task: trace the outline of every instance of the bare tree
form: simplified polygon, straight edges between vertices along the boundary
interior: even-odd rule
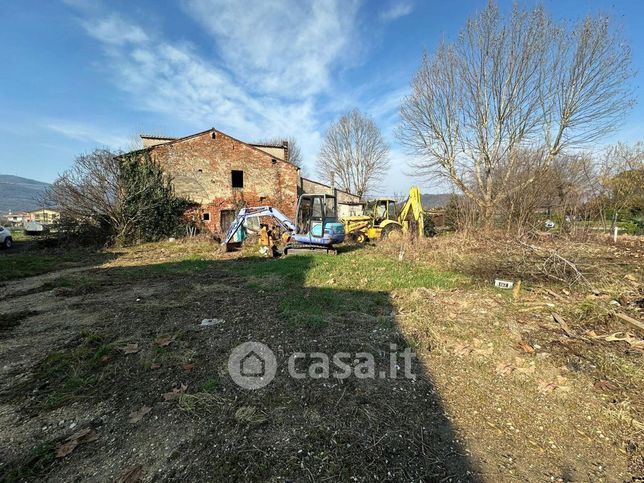
[[[104,149],[97,149],[91,153],[78,155],[72,168],[62,174],[53,184],[47,194],[47,200],[59,209],[62,218],[77,220],[85,223],[106,226],[118,226],[123,223],[120,202],[123,196],[123,189],[119,177],[120,169],[119,162],[116,158],[116,154]]]
[[[373,189],[375,184],[386,174],[389,168],[389,148],[374,121],[356,109],[344,115],[327,130],[316,166],[319,176],[328,183],[337,182],[340,188],[362,197]]]
[[[600,217],[605,227],[607,211],[611,216],[611,224],[615,223],[620,215],[626,215],[628,211],[639,213],[644,211],[644,143],[638,142],[631,146],[621,143],[608,147],[597,165],[596,186],[596,195],[595,204],[599,211]]]
[[[555,217],[561,220],[582,218],[586,215],[581,212],[585,203],[591,196],[594,179],[594,160],[586,153],[560,154],[549,165],[544,167],[542,153],[523,150],[521,157],[522,161],[516,168],[514,174],[508,183],[509,193],[499,204],[501,218],[505,223],[507,231],[514,230],[520,235],[527,229],[543,229],[544,217]],[[521,190],[513,189],[517,186],[522,186]],[[530,179],[534,180],[529,183],[525,182]]]
[[[47,194],[47,200],[61,211],[61,227],[68,234],[89,242],[115,242],[124,244],[158,239],[175,233],[182,223],[180,217],[192,206],[188,200],[175,196],[170,180],[147,153],[140,155],[127,154],[118,156],[108,150],[98,149],[90,153],[78,156],[72,168],[61,175],[54,183]]]
[[[582,146],[598,139],[615,128],[622,116],[634,103],[626,82],[633,74],[630,68],[630,49],[610,27],[607,17],[587,17],[577,25],[556,24],[540,6],[531,11],[523,10],[516,3],[508,18],[503,18],[495,4],[491,1],[482,13],[468,21],[455,42],[441,44],[433,56],[425,54],[412,84],[412,93],[402,102],[399,135],[402,143],[418,160],[412,165],[420,176],[444,176],[478,206],[486,224],[490,224],[500,203],[535,180],[562,151]],[[517,168],[523,161],[521,152],[525,147],[540,155],[540,168],[518,185],[512,181]]]
[[[284,142],[288,142],[288,161],[293,164],[303,169],[303,160],[300,146],[296,139],[291,136],[289,137],[277,137],[265,138],[258,141],[255,144],[261,145],[282,146]]]

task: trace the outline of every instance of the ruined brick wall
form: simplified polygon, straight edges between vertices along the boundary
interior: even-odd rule
[[[343,190],[336,190],[337,202],[337,214],[340,219],[351,216],[363,215],[363,207],[358,196]],[[299,190],[300,194],[306,193],[313,194],[333,194],[333,189],[328,185],[302,177],[299,178]]]
[[[298,170],[295,166],[275,158],[264,152],[217,131],[208,131],[203,133],[173,142],[155,146],[150,149],[150,154],[173,179],[173,184],[177,194],[188,198],[201,205],[199,216],[203,219],[206,213],[208,219],[203,221],[204,226],[212,232],[221,232],[222,210],[224,218],[236,212],[241,206],[253,206],[268,205],[276,207],[290,218],[294,218],[297,200]],[[232,170],[243,172],[243,187],[239,188],[233,187]]]
[[[300,180],[300,193],[316,193],[333,194],[333,190],[330,186],[320,182],[301,177]],[[357,195],[338,189],[337,192],[337,199],[338,203],[356,203],[360,201],[360,199]]]

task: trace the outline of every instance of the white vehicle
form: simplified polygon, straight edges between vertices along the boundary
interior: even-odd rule
[[[12,246],[12,236],[10,230],[7,228],[0,226],[0,246],[1,246],[5,248],[11,248]]]

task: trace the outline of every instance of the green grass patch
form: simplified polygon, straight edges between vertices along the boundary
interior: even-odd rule
[[[99,262],[106,258],[105,254],[89,252],[81,250],[75,251],[67,251],[63,253],[57,253],[47,250],[29,250],[19,253],[7,253],[2,255],[0,259],[0,263],[2,267],[0,271],[0,282],[8,281],[42,274],[63,269],[87,265]]]
[[[219,379],[211,378],[207,380],[200,386],[200,392],[211,393],[212,393],[216,392],[221,385],[221,381]]]
[[[375,317],[388,317],[391,311],[390,290],[424,287],[433,288],[451,288],[462,282],[463,278],[455,274],[440,272],[423,265],[400,261],[359,251],[334,256],[316,255],[299,255],[279,259],[245,258],[226,268],[233,273],[246,279],[249,287],[279,292],[280,296],[277,302],[278,311],[290,327],[304,327],[314,329],[321,329],[327,326],[330,319],[350,313],[370,314]]]
[[[273,285],[277,279],[286,287],[334,287],[340,289],[357,289],[371,291],[387,291],[397,289],[425,287],[430,288],[451,288],[462,282],[463,278],[457,274],[438,271],[418,263],[399,261],[381,256],[376,256],[358,251],[333,256],[315,255],[300,255],[277,259],[248,258],[240,261],[234,269],[235,273],[249,277],[256,283],[263,278],[272,279]]]
[[[461,278],[455,274],[442,272],[420,264],[378,256],[354,254],[331,257],[324,260],[318,258],[307,273],[305,283],[312,286],[337,286],[343,288],[354,288],[358,287],[362,290],[379,291],[422,287],[433,288],[450,288],[456,286]]]
[[[389,305],[389,298],[386,292],[373,292],[357,290],[344,290],[324,288],[293,288],[283,293],[278,306],[281,314],[291,321],[296,320],[299,324],[318,328],[326,325],[326,317],[351,312],[360,312],[373,314],[384,315]]]
[[[46,442],[38,445],[21,458],[8,464],[6,468],[3,468],[4,475],[0,479],[1,481],[9,483],[34,479],[37,480],[39,476],[43,475],[46,471],[55,461],[55,444],[52,442]]]
[[[98,333],[84,333],[82,344],[72,350],[54,352],[47,355],[43,361],[38,365],[31,380],[26,383],[27,387],[22,389],[39,388],[37,395],[38,404],[45,409],[52,409],[62,406],[79,398],[90,396],[101,375],[105,365],[103,360],[104,356],[109,356],[115,349],[114,344],[106,343],[106,336]]]
[[[10,228],[11,230],[12,238],[14,242],[18,241],[22,241],[29,240],[32,238],[30,236],[26,234],[24,230],[22,230],[14,228]]]
[[[0,272],[0,281],[6,281],[42,274],[59,269],[62,261],[59,257],[48,255],[36,255],[28,256],[24,254],[6,256],[2,260],[3,269]]]
[[[58,289],[58,294],[69,296],[82,295],[98,291],[102,285],[100,281],[88,277],[78,276],[63,276],[46,282],[36,290],[41,291]]]
[[[7,330],[20,324],[22,320],[23,320],[34,315],[37,315],[39,312],[31,310],[24,310],[26,311],[21,311],[5,313],[0,313],[0,331]]]

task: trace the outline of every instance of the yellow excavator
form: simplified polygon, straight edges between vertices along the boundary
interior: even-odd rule
[[[395,200],[388,198],[378,198],[367,202],[363,215],[345,217],[341,220],[345,226],[345,233],[352,239],[358,243],[364,243],[370,240],[396,238],[408,233],[414,236],[423,236],[425,231],[424,226],[424,214],[421,201],[421,195],[418,187],[414,186],[410,189],[408,198],[398,213]]]

